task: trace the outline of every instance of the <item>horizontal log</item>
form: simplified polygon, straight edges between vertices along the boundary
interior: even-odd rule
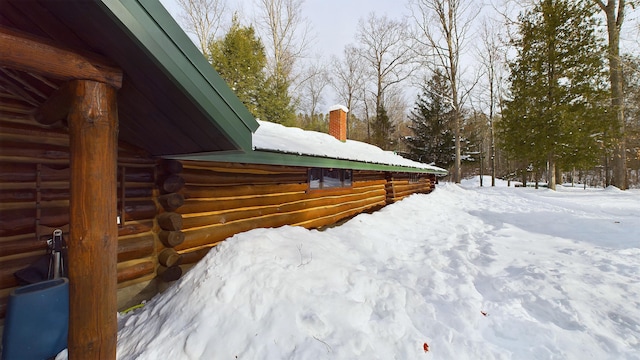
[[[151,256],[154,251],[155,238],[152,234],[138,236],[118,240],[118,262],[122,262]]]
[[[36,164],[17,163],[7,162],[0,162],[0,182],[35,182],[36,180],[37,169]],[[69,181],[70,175],[68,165],[61,168],[43,165],[40,172],[41,181],[43,182],[64,180]]]
[[[210,171],[229,172],[244,173],[265,174],[300,173],[305,173],[309,170],[305,167],[294,167],[282,165],[254,164],[233,163],[213,162],[183,161],[183,166],[186,170],[184,171]]]
[[[227,173],[212,171],[201,172],[185,171],[181,175],[187,184],[220,185],[224,184],[233,185],[259,185],[266,184],[289,183],[306,183],[307,179],[306,173],[298,173],[270,174],[266,175],[260,174],[242,174]]]
[[[164,209],[166,211],[174,211],[183,205],[184,205],[185,199],[183,195],[179,193],[169,193],[171,194],[166,194],[158,196],[158,201]]]
[[[139,200],[133,201],[129,200],[125,200],[125,221],[138,220],[146,220],[155,218],[158,212],[157,206],[155,202],[151,200]]]
[[[211,249],[214,245],[213,243],[212,245],[191,250],[186,251],[181,253],[182,264],[184,265],[189,264],[193,264],[198,262],[208,254]]]
[[[0,237],[31,233],[35,233],[36,225],[35,221],[36,213],[35,206],[31,208],[20,209],[0,210]],[[48,208],[46,207],[41,209],[40,224],[51,227],[58,227],[69,223],[69,207],[54,207]]]
[[[118,236],[124,236],[138,234],[151,231],[155,222],[151,219],[149,220],[133,221],[129,221],[119,226],[118,231]]]
[[[265,185],[211,186],[186,185],[182,193],[186,199],[197,198],[215,198],[228,197],[251,196],[256,196],[276,193],[297,192],[303,192],[308,189],[308,185],[305,183],[297,183],[293,184],[271,184]]]
[[[337,213],[317,218],[296,224],[294,225],[301,226],[308,228],[318,228],[330,225],[335,224],[340,221],[344,220],[364,212],[368,212],[377,209],[386,205],[386,201],[380,201],[378,202],[364,205],[358,208],[354,208]]]
[[[158,260],[160,264],[166,267],[170,267],[180,265],[182,261],[181,255],[175,250],[171,248],[168,248],[161,251],[158,255]]]
[[[175,266],[167,267],[163,266],[159,266],[157,270],[157,275],[159,279],[165,282],[168,282],[178,280],[182,275],[182,269],[177,265],[173,265]]]
[[[173,231],[181,230],[183,227],[183,222],[182,215],[174,212],[165,212],[158,215],[157,218],[158,225],[164,230]]]
[[[183,170],[183,165],[181,161],[172,159],[162,159],[159,165],[162,172],[169,174],[180,174]]]
[[[185,181],[183,177],[179,175],[173,174],[162,176],[158,178],[158,186],[162,194],[178,192],[185,186]]]
[[[30,143],[7,141],[3,142],[2,147],[2,155],[6,157],[17,157],[33,159],[33,162],[40,163],[44,163],[51,159],[55,162],[69,163],[69,148],[65,146],[61,146],[37,143],[38,139],[34,137]]]
[[[10,188],[0,189],[0,202],[4,203],[13,202],[35,202],[37,199],[37,191],[33,185],[33,183],[19,183],[15,185],[29,186],[24,188],[20,188],[13,186]],[[40,200],[44,202],[49,201],[68,200],[70,196],[68,184],[66,181],[67,187],[65,188],[42,188],[40,191]],[[151,198],[153,194],[153,189],[150,187],[127,187],[125,184],[125,198]],[[120,197],[120,189],[118,189],[118,197]],[[44,184],[46,187],[48,184]]]
[[[369,191],[338,196],[329,196],[309,198],[303,199],[285,204],[278,204],[256,208],[255,207],[239,208],[213,214],[208,214],[201,216],[184,216],[183,221],[184,229],[216,224],[220,224],[250,218],[261,217],[272,214],[279,213],[284,213],[300,211],[311,208],[316,208],[346,202],[371,198],[383,199],[386,193],[383,189],[374,189]]]
[[[361,187],[359,188],[340,188],[307,192],[298,191],[287,193],[272,193],[272,194],[230,198],[194,199],[188,199],[182,207],[176,211],[182,214],[186,214],[201,213],[253,207],[260,207],[292,203],[309,199],[326,198],[334,196],[347,196],[356,193],[364,193],[375,187]]]
[[[144,261],[131,265],[125,265],[119,264],[117,272],[117,282],[120,283],[131,280],[139,278],[153,273],[155,269],[155,264],[151,261]]]
[[[21,123],[7,122],[0,118],[0,135],[1,143],[8,141],[29,141],[32,139],[38,139],[38,143],[45,144],[59,145],[68,147],[69,141],[69,133],[61,129],[46,127],[39,125],[35,125],[32,119],[27,123]]]
[[[318,208],[311,208],[291,213],[279,213],[256,218],[246,219],[189,230],[185,230],[185,242],[175,248],[179,251],[191,248],[195,248],[215,243],[225,239],[235,234],[257,228],[279,227],[284,225],[304,223],[313,219],[336,214],[350,209],[365,208],[377,205],[385,200],[382,198],[366,199]]]
[[[19,239],[7,241],[0,241],[0,257],[36,251],[47,251],[47,243],[46,238],[38,239],[36,238],[35,234],[31,234],[31,235],[23,239]]]
[[[170,248],[178,246],[184,242],[185,236],[182,231],[172,231],[162,230],[157,234],[160,240],[164,246]]]
[[[36,221],[36,211],[35,204],[23,203],[28,207],[22,208],[4,209],[0,210],[0,237],[4,237],[22,234],[35,233]],[[125,208],[125,221],[148,220],[155,218],[157,211],[157,205],[151,200],[146,201],[127,201]],[[59,227],[69,223],[69,206],[52,206],[43,202],[40,215],[40,224],[45,226],[54,227]]]
[[[5,27],[0,27],[0,47],[4,49],[0,58],[0,65],[18,70],[40,74],[57,79],[65,80],[84,79],[105,83],[117,89],[122,86],[123,71],[113,66],[97,55],[81,54],[52,44],[50,39],[43,39]]]

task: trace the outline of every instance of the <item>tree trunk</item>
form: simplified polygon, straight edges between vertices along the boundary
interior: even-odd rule
[[[556,178],[555,174],[556,170],[556,165],[555,160],[552,155],[550,155],[548,161],[548,175],[547,173],[548,181],[548,188],[555,191],[556,189]]]
[[[611,184],[623,190],[628,188],[626,165],[626,149],[625,132],[624,109],[624,95],[622,71],[622,65],[620,59],[620,31],[624,20],[625,0],[608,0],[606,5],[600,0],[594,0],[599,7],[603,10],[606,16],[608,39],[608,58],[610,71],[611,99],[611,104],[612,112],[615,116],[611,129],[616,138],[613,145],[613,161],[612,166],[613,174]]]

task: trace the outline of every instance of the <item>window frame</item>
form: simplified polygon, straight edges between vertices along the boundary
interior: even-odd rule
[[[325,168],[316,167],[308,169],[307,177],[308,191],[316,191],[351,188],[353,187],[353,170],[349,169],[331,168]],[[334,180],[332,182],[328,179]]]

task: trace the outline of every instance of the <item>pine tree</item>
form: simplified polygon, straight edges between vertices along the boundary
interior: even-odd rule
[[[377,109],[376,116],[371,125],[372,137],[371,141],[375,145],[385,150],[391,149],[393,139],[390,137],[395,130],[395,126],[391,122],[388,115],[386,110],[383,104],[380,104]]]
[[[282,124],[286,126],[294,126],[296,121],[295,110],[288,90],[289,86],[288,82],[284,80],[284,77],[278,77],[270,76],[267,80],[260,92],[258,108],[259,117],[263,120],[276,123]]]
[[[259,110],[262,95],[261,92],[265,85],[264,71],[266,64],[266,57],[264,48],[253,27],[242,27],[235,15],[232,20],[232,26],[223,39],[212,41],[209,47],[213,66],[220,75],[254,116],[261,117]]]
[[[520,16],[520,37],[512,41],[518,56],[510,64],[511,98],[506,102],[502,120],[498,125],[502,146],[513,159],[526,161],[538,169],[543,169],[547,163],[551,173],[548,177],[551,189],[555,187],[554,176],[555,168],[586,167],[596,163],[605,131],[603,117],[606,98],[606,80],[603,64],[603,47],[601,39],[595,35],[596,20],[594,16],[595,7],[585,0],[542,0],[534,5],[533,9]]]
[[[453,107],[442,97],[449,93],[446,79],[440,71],[436,71],[431,78],[423,88],[409,116],[410,123],[409,127],[414,135],[404,138],[409,150],[409,157],[414,160],[427,163],[434,163],[439,166],[447,168],[453,164],[455,155],[454,138],[450,125],[453,120]]]

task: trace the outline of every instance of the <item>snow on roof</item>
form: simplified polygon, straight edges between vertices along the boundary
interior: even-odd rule
[[[321,157],[344,160],[349,160],[386,165],[410,167],[441,172],[446,170],[435,166],[418,162],[404,158],[390,151],[385,151],[373,145],[358,141],[349,140],[343,142],[328,134],[314,131],[309,131],[298,128],[288,127],[275,123],[258,120],[259,127],[253,135],[253,148],[257,151],[268,151]]]
[[[342,109],[340,110],[342,110],[346,113],[350,112],[349,111],[349,110],[346,106],[337,104],[329,108],[329,112],[336,110]]]

